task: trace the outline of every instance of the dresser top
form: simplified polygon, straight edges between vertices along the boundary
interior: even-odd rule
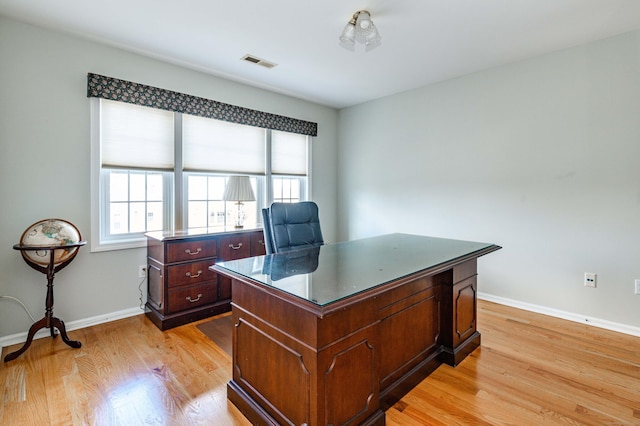
[[[262,228],[255,225],[250,225],[249,227],[237,228],[231,225],[226,227],[204,228],[194,228],[187,230],[157,231],[145,233],[145,236],[159,241],[180,240],[203,237],[220,235],[221,236],[231,234],[246,233],[250,233],[263,230]]]

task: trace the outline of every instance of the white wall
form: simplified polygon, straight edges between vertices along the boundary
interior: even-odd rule
[[[342,110],[339,123],[339,195],[340,239],[350,239],[392,232],[403,232],[496,243],[504,248],[479,260],[479,291],[487,295],[635,327],[640,327],[640,297],[633,294],[633,280],[640,277],[640,34],[636,32],[429,86]],[[596,290],[583,287],[583,272],[597,272],[599,281]]]
[[[481,293],[640,327],[640,297],[632,294],[633,279],[640,278],[640,107],[640,33],[629,34],[434,85],[342,110],[339,116],[335,110],[189,70],[96,43],[26,25],[0,16],[0,294],[21,298],[38,320],[44,314],[45,276],[29,268],[12,248],[27,225],[49,216],[70,219],[89,239],[89,109],[86,94],[86,73],[93,72],[319,123],[319,134],[313,145],[314,184],[312,197],[320,203],[324,237],[330,242],[392,232],[402,232],[492,242],[505,248],[479,260]],[[137,266],[144,263],[145,249],[92,253],[85,247],[70,267],[56,277],[54,313],[68,323],[135,309],[139,303]],[[0,338],[27,331],[32,322],[16,302],[0,298]],[[581,284],[584,271],[599,273],[598,289],[586,289]]]
[[[89,101],[86,95],[86,74],[91,72],[173,90],[267,112],[318,122],[318,137],[313,140],[313,197],[321,206],[321,218],[326,239],[336,240],[336,196],[337,110],[214,77],[96,43],[34,27],[0,16],[0,295],[17,297],[25,303],[37,320],[44,315],[46,276],[31,269],[12,248],[29,225],[41,219],[55,217],[67,219],[79,227],[85,239],[90,238],[89,133]],[[56,276],[54,314],[69,324],[122,311],[129,312],[139,305],[137,266],[145,263],[146,249],[91,253],[88,246],[82,249],[71,265]],[[0,338],[26,332],[32,321],[16,302],[0,298]]]

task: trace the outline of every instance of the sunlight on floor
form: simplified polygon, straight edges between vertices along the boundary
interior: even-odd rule
[[[154,375],[148,375],[120,384],[109,392],[104,406],[99,408],[100,421],[109,424],[164,424],[164,420],[168,417],[166,411],[175,408],[163,386]]]
[[[122,383],[107,391],[107,397],[104,404],[96,410],[96,419],[100,424],[121,425],[130,425],[134,424],[145,425],[191,424],[202,422],[210,422],[221,410],[227,410],[226,385],[220,385],[215,388],[193,397],[187,394],[187,391],[172,378],[172,374],[167,367],[163,366],[155,369],[151,372]]]

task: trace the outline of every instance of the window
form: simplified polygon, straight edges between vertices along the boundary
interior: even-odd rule
[[[209,231],[217,229],[222,229],[234,223],[237,216],[237,207],[235,203],[223,201],[223,196],[228,176],[205,174],[187,174],[187,181],[188,192],[187,203],[188,215],[186,229],[205,229]],[[246,223],[258,223],[258,210],[256,201],[250,202],[245,201],[243,208]],[[258,194],[257,186],[258,177],[251,177],[254,194]]]
[[[103,173],[108,180],[108,203],[107,207],[108,232],[113,235],[132,234],[162,230],[164,226],[163,201],[163,174],[156,172],[134,171],[114,171]]]
[[[274,193],[273,197],[273,201],[276,202],[290,203],[302,201],[301,180],[300,178],[281,177],[273,177],[273,189]]]
[[[271,145],[271,172],[272,174],[271,183],[273,190],[273,194],[272,198],[274,202],[298,202],[306,199],[306,190],[307,186],[306,182],[308,153],[308,143],[305,143],[306,136],[297,134],[273,130],[270,135]]]
[[[306,199],[307,195],[310,136],[261,128],[121,102],[96,98],[91,98],[92,154],[92,251],[145,246],[144,232],[177,229],[199,229],[209,231],[223,228],[234,223],[238,209],[236,203],[223,201],[222,197],[228,177],[232,175],[250,175],[257,201],[244,203],[245,224],[261,222],[260,209],[273,201],[294,202]]]

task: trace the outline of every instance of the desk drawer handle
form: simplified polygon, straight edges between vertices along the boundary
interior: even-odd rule
[[[234,244],[229,244],[229,248],[234,249],[232,250],[237,250],[241,248],[243,244],[241,243],[240,243],[236,246],[232,245]]]
[[[186,301],[187,299],[190,303],[194,303],[197,302],[201,299],[202,295],[203,294],[198,294],[197,298],[195,299],[191,299],[191,297],[189,296],[186,297]]]
[[[202,270],[198,270],[196,275],[192,275],[191,272],[186,272],[186,277],[193,278],[197,278],[202,274]]]
[[[194,256],[192,255],[196,255],[200,253],[201,253],[202,249],[200,248],[196,248],[198,249],[194,252],[193,252],[189,249],[185,249],[185,253]]]

